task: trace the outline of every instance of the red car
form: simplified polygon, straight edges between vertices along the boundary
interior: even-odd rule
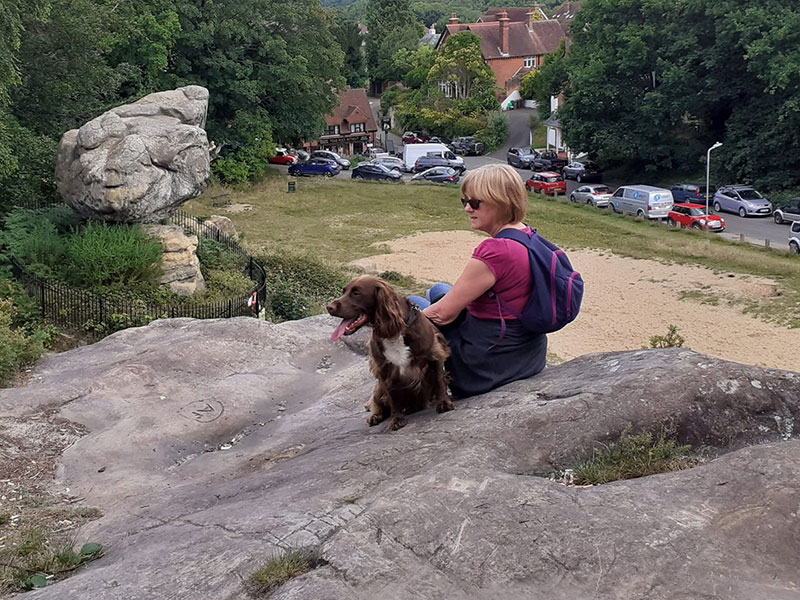
[[[667,224],[679,228],[683,227],[720,232],[724,231],[726,226],[724,219],[718,215],[707,215],[704,205],[691,203],[675,203],[668,214]]]
[[[567,188],[565,180],[559,173],[547,171],[541,172],[534,172],[525,184],[528,191],[533,191],[537,193],[542,193],[555,196],[557,194],[566,194]]]
[[[297,163],[297,155],[289,153],[285,148],[276,148],[276,155],[268,159],[268,162],[275,164],[292,165]]]
[[[423,143],[427,142],[430,138],[422,133],[410,131],[406,131],[402,136],[402,140],[404,144],[408,144]]]

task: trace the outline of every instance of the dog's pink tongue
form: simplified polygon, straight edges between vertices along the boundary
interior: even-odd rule
[[[332,340],[335,341],[339,340],[344,334],[347,328],[355,319],[343,319],[341,323],[337,327],[331,337]]]

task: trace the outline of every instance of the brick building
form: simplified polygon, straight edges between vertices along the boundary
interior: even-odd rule
[[[330,115],[326,115],[326,130],[318,139],[306,145],[310,151],[321,149],[334,151],[345,156],[364,153],[368,144],[374,144],[377,128],[369,102],[364,88],[356,88],[339,91],[339,104]]]

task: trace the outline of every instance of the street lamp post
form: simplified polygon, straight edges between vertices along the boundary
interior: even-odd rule
[[[707,217],[710,214],[709,209],[710,182],[710,157],[711,151],[723,145],[721,142],[717,142],[709,148],[707,152],[706,187],[706,213]]]

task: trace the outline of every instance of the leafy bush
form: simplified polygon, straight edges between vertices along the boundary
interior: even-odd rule
[[[60,234],[57,227],[46,210],[16,209],[5,217],[5,229],[2,233],[2,242],[9,254],[25,265],[32,271],[44,277],[52,276],[55,271],[63,264],[66,254],[66,241]]]
[[[595,449],[590,458],[578,464],[574,469],[574,483],[581,485],[590,484],[600,484],[623,479],[630,479],[653,474],[679,470],[693,466],[696,462],[686,456],[692,446],[679,444],[674,440],[668,439],[663,431],[655,440],[651,433],[646,432],[636,436],[629,435],[632,428],[629,424],[622,433],[618,441],[610,443],[601,449]]]
[[[36,328],[14,327],[13,323],[19,320],[16,307],[11,299],[0,299],[0,386],[4,387],[12,381],[22,367],[32,363],[40,357],[45,351],[52,339],[48,331]]]
[[[338,296],[348,280],[347,275],[339,269],[328,265],[315,257],[280,254],[259,255],[258,259],[267,271],[267,317],[277,321],[292,320],[324,312],[324,306],[332,299]]]
[[[506,114],[499,112],[494,112],[489,115],[487,122],[486,127],[477,134],[478,139],[485,144],[487,151],[492,151],[501,147],[507,141],[509,130],[509,121]]]
[[[164,249],[161,244],[148,238],[140,226],[112,225],[91,221],[85,228],[69,237],[67,241],[67,262],[64,275],[68,283],[97,291],[151,284],[159,280],[161,273],[161,257]]]
[[[199,237],[199,241],[197,249],[197,255],[201,268],[214,269],[240,269],[241,256],[228,250],[224,244],[207,238]]]

